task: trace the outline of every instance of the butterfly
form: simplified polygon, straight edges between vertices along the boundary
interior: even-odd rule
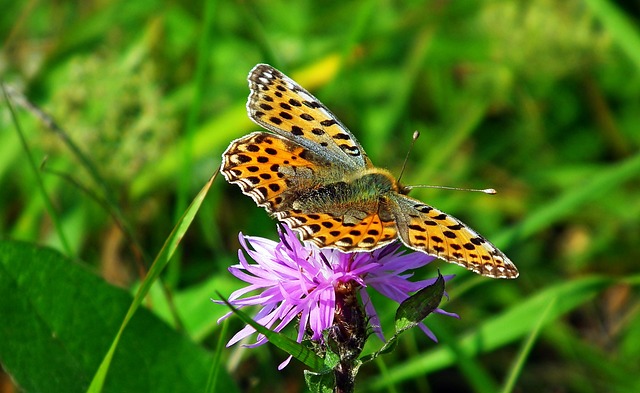
[[[249,116],[253,121],[271,132],[254,132],[231,142],[222,157],[221,172],[227,181],[238,185],[242,191],[276,218],[298,232],[305,241],[309,241],[320,247],[336,248],[346,252],[357,251],[371,251],[399,239],[408,247],[462,266],[484,276],[496,278],[516,278],[519,273],[514,264],[494,245],[458,219],[407,195],[409,188],[402,186],[389,171],[374,166],[353,134],[316,98],[286,75],[267,64],[257,64],[248,75],[250,91],[247,106]]]

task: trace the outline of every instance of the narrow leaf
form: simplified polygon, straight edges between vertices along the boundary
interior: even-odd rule
[[[123,321],[119,330],[93,379],[88,391],[97,393],[101,391],[111,362],[117,346],[121,338],[125,328],[131,319],[151,287],[169,261],[194,218],[218,172],[217,170],[214,174],[201,190],[180,219],[167,239],[163,247],[150,268],[149,273],[142,283]]]
[[[323,369],[323,359],[321,358],[308,348],[301,344],[280,333],[272,331],[253,320],[253,319],[243,312],[234,307],[218,293],[218,295],[222,300],[242,321],[251,326],[259,333],[263,334],[272,344],[286,352],[312,369],[316,371]]]
[[[434,284],[428,286],[422,289],[401,303],[396,313],[395,323],[396,335],[415,326],[425,319],[429,314],[436,310],[440,303],[445,290],[444,279],[438,271],[438,276]]]

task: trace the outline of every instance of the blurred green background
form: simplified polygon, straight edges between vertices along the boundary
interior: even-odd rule
[[[458,276],[446,286],[450,297],[441,307],[461,315],[461,321],[433,315],[427,321],[441,340],[435,345],[417,330],[404,336],[397,351],[363,367],[357,380],[359,391],[494,391],[500,387],[519,392],[640,392],[640,297],[638,292],[640,252],[640,4],[636,1],[579,0],[481,1],[212,1],[207,3],[183,1],[2,1],[0,75],[10,95],[29,153],[24,149],[5,99],[0,107],[0,237],[53,247],[117,286],[132,292],[190,201],[219,165],[221,154],[232,140],[259,128],[248,120],[245,108],[248,72],[256,63],[270,63],[311,91],[353,131],[375,164],[398,174],[414,129],[422,132],[410,158],[402,183],[498,189],[498,196],[429,189],[414,190],[411,195],[460,218],[498,245],[520,268],[520,279],[509,281],[482,278],[442,262],[416,272],[416,280],[441,272]],[[237,261],[238,233],[276,238],[276,223],[237,188],[218,178],[162,279],[166,293],[158,290],[145,305],[192,342],[211,351],[243,326],[235,317],[223,334],[216,321],[227,309],[209,302],[217,290],[226,296],[241,286],[225,269]],[[304,391],[303,368],[295,359],[282,373],[275,368],[287,355],[268,345],[255,349],[236,347],[221,350],[222,365],[238,391]],[[378,298],[385,328],[392,326],[394,305]],[[38,184],[38,175],[51,202],[50,210]],[[175,299],[173,316],[162,300]],[[368,352],[381,346],[371,337]],[[7,367],[9,354],[0,352],[1,362]],[[5,389],[14,389],[4,374]],[[72,312],[74,304],[58,304]]]

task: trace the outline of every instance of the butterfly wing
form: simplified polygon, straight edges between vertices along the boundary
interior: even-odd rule
[[[312,152],[306,148],[280,136],[264,132],[255,132],[232,142],[222,156],[221,172],[228,182],[239,185],[243,193],[251,197],[258,205],[263,207],[270,213],[291,209],[291,203],[295,200],[298,193],[317,187],[319,182],[318,170],[322,169],[325,173],[324,179],[339,176],[340,169],[324,158]]]
[[[317,154],[323,156],[336,163],[340,163],[347,169],[353,170],[372,166],[364,150],[350,131],[316,98],[294,81],[279,71],[267,64],[258,64],[250,72],[248,78],[251,92],[247,104],[247,108],[250,118],[259,125],[286,138],[291,140]]]
[[[361,210],[349,212],[345,214],[319,213],[304,213],[296,209],[277,213],[276,217],[301,234],[303,240],[312,242],[319,247],[328,247],[337,248],[343,251],[370,251],[390,243],[397,238],[397,228],[394,219],[381,217],[378,213],[367,213]]]
[[[394,197],[396,204],[394,214],[397,220],[399,237],[408,247],[462,266],[469,270],[487,277],[498,278],[516,278],[519,274],[515,266],[504,253],[472,229],[454,217],[425,204],[418,200],[398,194]]]

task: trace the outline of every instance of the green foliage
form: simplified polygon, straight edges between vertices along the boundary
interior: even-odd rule
[[[446,285],[450,299],[439,306],[462,317],[458,320],[432,315],[425,321],[441,341],[435,345],[416,328],[405,332],[391,353],[361,367],[356,383],[361,391],[538,391],[639,392],[636,375],[640,372],[640,324],[637,262],[640,258],[640,131],[640,9],[635,3],[594,0],[342,2],[280,1],[202,3],[114,0],[97,2],[5,2],[0,20],[0,74],[13,100],[16,122],[3,98],[0,102],[0,276],[0,363],[25,391],[86,391],[121,326],[136,290],[150,293],[124,330],[105,380],[105,391],[202,391],[210,380],[230,391],[303,391],[303,365],[295,360],[281,373],[275,369],[285,356],[268,345],[257,348],[221,347],[243,324],[236,316],[229,319],[225,337],[216,320],[229,310],[208,300],[218,291],[227,296],[240,286],[225,269],[237,260],[237,232],[275,238],[275,223],[236,188],[217,179],[188,231],[168,237],[186,208],[220,163],[220,155],[232,140],[258,128],[246,117],[247,73],[256,63],[267,62],[287,73],[324,102],[354,132],[375,164],[398,174],[414,129],[422,132],[402,177],[405,184],[438,184],[499,190],[496,196],[418,188],[411,195],[459,217],[502,248],[520,269],[520,278],[510,282],[479,278],[451,264],[438,264],[443,273],[458,275]],[[393,335],[395,305],[373,297],[383,328]],[[168,259],[151,266],[167,239],[181,242],[168,271],[160,274]],[[383,345],[371,336],[363,354],[373,353]],[[435,269],[422,269],[416,279],[436,276]],[[322,390],[324,376],[309,376]],[[142,283],[151,270],[153,288]]]
[[[395,330],[397,335],[419,324],[430,314],[437,309],[444,294],[445,286],[444,278],[438,273],[438,278],[433,284],[425,287],[401,303],[396,313]]]
[[[102,359],[106,353],[132,301],[130,294],[107,283],[93,272],[55,251],[22,242],[2,241],[0,245],[0,311],[4,317],[0,350],[3,366],[26,391],[67,392],[85,392]],[[201,347],[160,320],[146,309],[141,309],[131,320],[114,355],[112,365],[104,386],[104,392],[140,391],[171,392],[186,392],[201,391],[206,382],[211,356]],[[225,383],[232,387],[227,375]]]

